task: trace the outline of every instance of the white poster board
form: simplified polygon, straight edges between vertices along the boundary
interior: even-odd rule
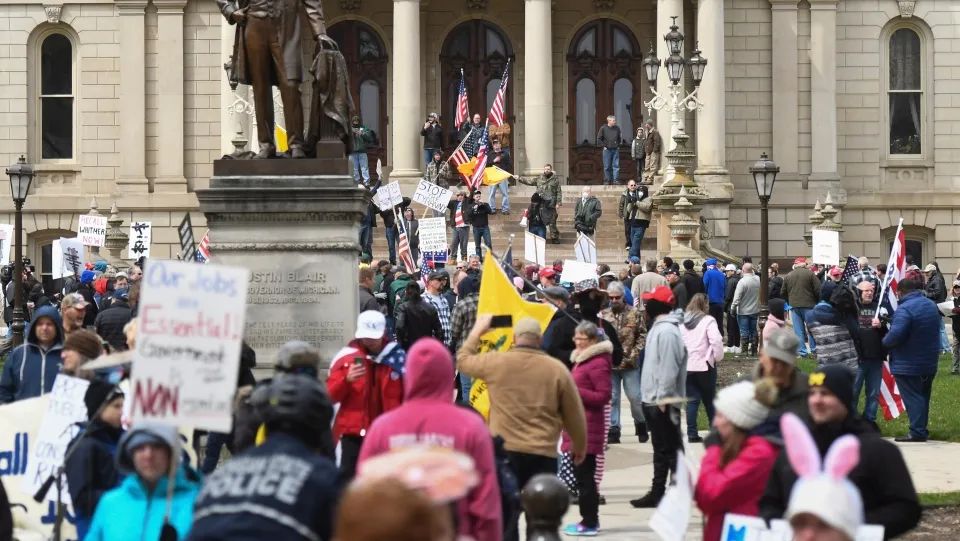
[[[541,266],[546,264],[545,254],[546,246],[546,239],[527,231],[525,235],[524,259],[529,262],[532,262]]]
[[[596,271],[596,265],[591,263],[582,262],[574,260],[565,260],[563,264],[563,270],[560,279],[560,283],[571,283],[575,284],[583,280],[590,279],[598,279],[599,277]]]
[[[688,464],[683,451],[678,451],[676,472],[674,476],[675,484],[667,488],[666,492],[651,517],[649,523],[651,529],[665,541],[684,541],[688,529],[693,497],[693,485]]]
[[[0,264],[7,264],[10,260],[11,247],[15,238],[13,230],[13,225],[9,224],[0,224]]]
[[[152,233],[152,226],[151,222],[137,221],[130,224],[127,259],[136,260],[142,256],[149,258]]]
[[[232,405],[237,382],[241,341],[243,336],[249,270],[241,268],[151,259],[144,270],[139,308],[139,329],[132,370],[133,386],[131,415],[133,423],[146,419],[220,432],[230,432],[232,425]]]
[[[597,263],[597,251],[595,242],[590,236],[580,233],[574,246],[576,260],[582,262],[591,263],[595,266]]]
[[[419,220],[418,236],[419,238],[419,249],[423,252],[445,252],[448,246],[447,241],[445,220],[442,216],[437,218],[425,218]]]
[[[394,206],[402,204],[403,200],[401,189],[398,181],[394,181],[383,186],[378,190],[378,194],[382,192],[381,199],[383,201],[387,201],[390,206]]]
[[[782,519],[775,519],[771,521],[769,529],[763,518],[729,513],[725,515],[720,537],[720,541],[791,541],[795,538],[794,533],[789,523]],[[858,527],[853,541],[884,541],[884,527],[880,525],[871,525],[865,524]]]
[[[107,226],[107,217],[90,215],[79,215],[78,228],[78,237],[83,245],[100,247],[104,246]]]
[[[421,179],[416,190],[413,195],[412,201],[421,204],[434,210],[442,212],[446,210],[452,195],[452,191],[430,182],[426,180]]]
[[[52,254],[52,267],[51,271],[53,279],[69,277],[73,276],[78,277],[83,269],[84,247],[79,238],[61,238],[53,241],[51,250]]]
[[[840,256],[840,245],[839,232],[835,231],[813,229],[812,232],[812,262],[818,264],[822,264],[835,266],[839,264]]]
[[[55,474],[63,462],[64,456],[70,443],[80,430],[76,423],[87,421],[87,410],[84,400],[84,396],[89,385],[89,381],[60,374],[56,378],[52,389],[49,394],[50,398],[34,443],[30,448],[30,456],[23,481],[22,490],[29,493],[35,493],[51,475]],[[71,503],[65,477],[62,479],[61,502]],[[45,501],[56,501],[56,489],[48,491]]]

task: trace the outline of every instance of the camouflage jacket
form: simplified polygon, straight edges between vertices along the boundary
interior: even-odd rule
[[[536,190],[542,197],[551,201],[550,206],[554,206],[562,200],[562,193],[560,181],[560,177],[554,172],[548,177],[542,174],[535,179],[531,179],[517,178],[522,183],[531,186],[536,186]]]
[[[645,348],[646,330],[640,312],[632,306],[625,306],[621,312],[614,312],[611,307],[601,311],[601,318],[611,323],[616,329],[624,352],[622,363],[613,370],[619,370],[636,368],[640,352]]]

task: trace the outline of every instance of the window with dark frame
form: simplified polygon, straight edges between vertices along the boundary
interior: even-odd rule
[[[55,160],[72,159],[74,155],[74,112],[73,49],[70,41],[64,34],[54,33],[44,38],[40,48],[40,64],[39,105],[41,148],[41,158]]]
[[[911,28],[900,28],[892,33],[889,42],[889,71],[888,92],[889,122],[889,146],[891,155],[916,155],[922,153],[922,104],[923,100],[921,42],[919,34]]]

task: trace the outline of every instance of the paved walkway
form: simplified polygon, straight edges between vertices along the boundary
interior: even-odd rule
[[[628,501],[647,493],[652,475],[652,449],[650,443],[640,444],[634,435],[628,402],[624,398],[621,418],[627,421],[621,445],[610,445],[606,457],[606,469],[600,491],[606,498],[607,504],[600,507],[601,537],[610,540],[634,541],[659,540],[658,536],[651,531],[648,525],[652,510],[639,510],[631,507]],[[956,466],[956,459],[960,454],[960,443],[929,442],[922,444],[898,444],[912,473],[913,481],[918,492],[944,492],[960,490],[960,471]],[[694,512],[691,518],[688,539],[700,539],[702,534],[702,517],[694,505]],[[705,448],[700,444],[695,444],[687,451],[698,466]],[[578,522],[580,517],[576,506],[571,506],[565,518],[565,523]]]

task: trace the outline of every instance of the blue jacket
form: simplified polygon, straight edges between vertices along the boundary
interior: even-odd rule
[[[101,499],[96,509],[90,529],[84,541],[154,541],[159,539],[166,513],[168,476],[161,478],[152,492],[148,494],[138,475],[132,474],[126,477],[120,486],[106,493]],[[178,539],[185,539],[189,533],[193,519],[193,507],[200,485],[199,481],[188,479],[184,467],[179,467],[175,478],[170,521],[178,533]]]
[[[60,314],[55,306],[44,306],[37,310],[31,322],[30,328],[23,344],[14,349],[9,355],[0,376],[0,405],[25,399],[37,397],[50,392],[62,365],[61,354],[62,344],[64,339]],[[53,346],[45,351],[38,345],[35,322],[42,317],[52,318],[57,328],[57,336]]]
[[[724,304],[725,299],[726,279],[725,274],[715,267],[708,268],[704,274],[703,281],[709,304]]]
[[[65,464],[65,472],[68,486],[75,513],[75,522],[79,539],[84,539],[90,527],[93,515],[98,503],[105,493],[119,485],[122,476],[117,470],[115,457],[118,441],[123,433],[121,429],[111,427],[98,420],[82,425],[83,431],[70,442],[68,449],[75,448]]]
[[[939,325],[941,314],[935,303],[923,295],[923,291],[912,291],[903,297],[894,312],[889,331],[883,339],[882,343],[891,353],[891,373],[895,375],[914,376],[934,375],[937,371],[940,348]]]

